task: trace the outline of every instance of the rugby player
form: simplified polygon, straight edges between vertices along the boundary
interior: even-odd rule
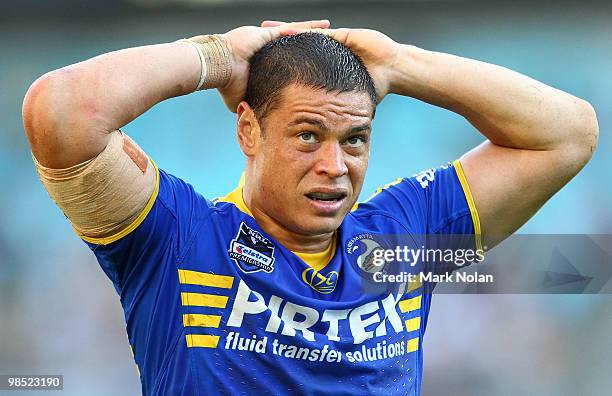
[[[291,23],[267,21],[259,27],[241,27],[224,34],[197,36],[191,39],[112,52],[46,74],[33,83],[26,96],[23,109],[24,124],[40,178],[51,196],[92,251],[119,293],[144,395],[249,394],[420,394],[423,337],[431,300],[423,285],[404,284],[370,289],[360,287],[366,269],[362,265],[378,234],[471,234],[464,246],[479,248],[515,231],[588,162],[598,141],[598,127],[594,110],[587,102],[502,67],[401,44],[374,30],[330,29],[328,20]],[[237,140],[246,158],[245,174],[237,189],[221,199],[207,200],[181,179],[162,171],[120,128],[161,101],[201,89],[218,89],[230,110],[237,113]],[[463,115],[487,140],[450,164],[388,183],[366,202],[356,204],[368,164],[372,121],[377,103],[391,93],[418,99]],[[201,111],[202,128],[206,128],[206,108]],[[157,131],[181,138],[181,131]]]

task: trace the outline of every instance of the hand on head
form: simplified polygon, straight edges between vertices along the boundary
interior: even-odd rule
[[[274,21],[264,21],[261,27],[251,26],[245,26],[234,29],[222,35],[230,48],[233,57],[231,77],[227,85],[219,89],[223,99],[230,111],[235,112],[239,103],[244,97],[248,78],[249,60],[253,54],[270,41],[287,34],[298,29],[304,30],[313,29],[324,29],[329,28],[330,24],[328,20],[321,20],[317,21],[308,21],[287,23]]]
[[[375,30],[367,29],[357,29],[341,28],[337,29],[323,28],[309,28],[301,26],[291,25],[275,25],[282,22],[265,21],[261,26],[279,26],[282,30],[282,35],[310,32],[316,32],[327,35],[345,45],[361,58],[373,80],[376,88],[378,102],[382,101],[385,95],[392,92],[393,73],[395,69],[399,51],[400,45],[396,42],[384,34]]]
[[[231,112],[236,112],[237,106],[244,97],[248,78],[249,66],[249,60],[253,54],[270,41],[282,36],[308,32],[316,32],[327,35],[347,46],[362,59],[375,84],[378,102],[382,100],[386,94],[392,92],[393,74],[400,45],[389,37],[377,31],[368,29],[350,29],[346,28],[330,29],[330,22],[326,20],[295,22],[287,22],[266,20],[262,22],[260,27],[246,26],[231,30],[223,35],[231,49],[233,56],[232,75],[229,82],[226,86],[219,89],[225,103]]]

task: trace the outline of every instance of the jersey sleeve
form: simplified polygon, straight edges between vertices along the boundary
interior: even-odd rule
[[[154,379],[158,378],[163,372],[167,358],[176,348],[183,329],[183,323],[180,315],[181,297],[177,266],[190,242],[211,212],[212,203],[194,191],[193,187],[179,178],[157,169],[157,183],[149,203],[136,220],[137,224],[128,227],[128,232],[118,238],[94,240],[90,238],[85,241],[94,253],[100,265],[113,284],[119,295],[125,318],[128,337],[141,378],[144,394],[153,393]]]
[[[441,242],[442,236],[449,236],[447,241],[452,242],[454,248],[462,248],[481,249],[480,223],[477,211],[466,179],[459,160],[436,168],[427,169],[411,177],[398,179],[380,188],[376,192],[366,203],[371,209],[385,211],[404,226],[407,232],[424,235],[431,237],[437,234],[437,241]]]
[[[196,192],[192,186],[181,179],[156,168],[157,175],[156,186],[149,201],[137,219],[123,231],[113,237],[105,238],[92,238],[82,237],[94,253],[106,275],[110,278],[120,295],[126,291],[123,290],[128,281],[136,285],[152,276],[153,271],[161,271],[161,267],[169,262],[174,265],[189,242],[189,238],[196,232],[200,220],[209,214],[212,203]]]

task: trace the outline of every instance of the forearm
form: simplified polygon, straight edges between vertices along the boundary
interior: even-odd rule
[[[24,123],[34,154],[44,164],[51,167],[66,167],[87,160],[102,151],[108,141],[106,135],[130,122],[160,101],[194,91],[200,77],[200,61],[197,51],[187,43],[170,43],[126,49],[109,53],[48,73],[33,84],[24,101]]]
[[[112,131],[128,123],[156,104],[166,99],[190,93],[194,91],[199,78],[200,62],[196,50],[187,43],[169,43],[132,48],[109,53],[57,71],[61,74],[65,74],[65,84],[74,90],[69,96],[70,100],[80,102],[84,111],[86,107],[94,109],[101,118],[105,130]]]
[[[503,67],[447,54],[428,51],[411,46],[402,45],[393,72],[391,92],[416,98],[437,106],[443,107],[462,115],[493,143],[501,146],[524,149],[543,150],[554,150],[575,144],[592,150],[596,137],[589,143],[589,132],[597,129],[592,107],[584,101],[573,96]]]

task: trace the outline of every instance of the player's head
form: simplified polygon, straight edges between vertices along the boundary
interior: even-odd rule
[[[369,138],[376,105],[376,94],[373,82],[361,60],[344,45],[324,35],[313,33],[305,33],[282,37],[269,43],[254,55],[251,61],[245,100],[238,107],[238,134],[241,147],[247,157],[247,186],[252,204],[290,231],[302,234],[320,234],[335,231],[356,200],[362,187],[369,158]]]
[[[376,94],[373,82],[367,70],[361,60],[350,49],[339,42],[325,35],[317,33],[303,33],[294,35],[281,37],[268,43],[251,57],[248,83],[246,91],[245,100],[255,112],[259,119],[263,120],[269,111],[274,109],[283,99],[282,90],[292,84],[334,92],[359,92],[367,94],[370,98],[375,110]]]

